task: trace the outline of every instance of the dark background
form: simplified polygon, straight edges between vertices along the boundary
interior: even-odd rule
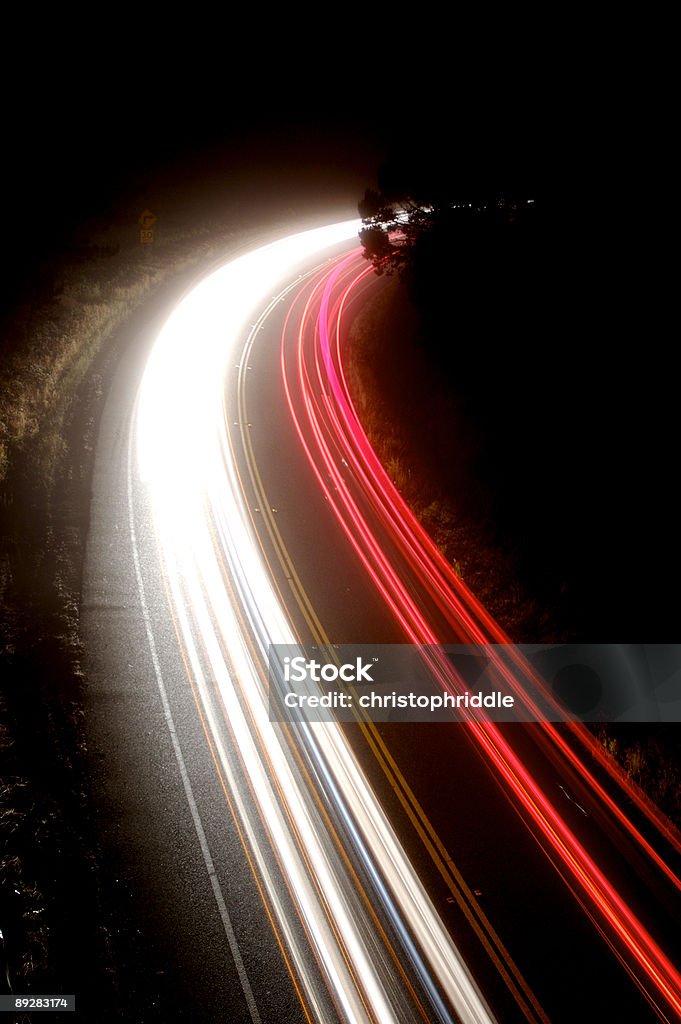
[[[172,27],[113,9],[98,23],[57,20],[8,24],[4,70],[3,250],[2,298],[8,307],[67,254],[102,230],[136,232],[139,212],[148,205],[164,224],[234,217],[240,228],[252,219],[354,208],[388,151],[418,156],[437,146],[444,180],[524,181],[550,213],[551,231],[537,281],[523,291],[519,279],[500,280],[498,268],[476,288],[476,302],[495,301],[500,291],[519,300],[507,327],[440,353],[452,379],[464,367],[478,405],[498,412],[478,427],[491,442],[486,465],[500,544],[518,546],[529,578],[541,599],[568,592],[561,610],[583,639],[602,642],[620,638],[671,639],[677,626],[676,379],[670,360],[673,343],[665,318],[669,274],[661,238],[674,193],[665,186],[668,144],[662,84],[621,53],[613,26],[541,25],[520,21],[485,27],[430,21],[425,13],[406,24],[384,21],[384,12],[337,14],[338,24],[324,27],[312,13],[295,22],[261,13],[249,24],[200,21],[189,12]],[[463,319],[473,320],[470,297],[461,296]],[[453,278],[445,266],[441,284]]]

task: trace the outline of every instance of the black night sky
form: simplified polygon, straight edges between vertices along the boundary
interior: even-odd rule
[[[207,208],[239,193],[261,203],[286,198],[289,206],[318,199],[357,202],[388,147],[417,150],[436,141],[455,173],[477,167],[501,176],[520,167],[536,180],[564,172],[574,145],[574,112],[536,103],[533,81],[519,57],[497,67],[498,78],[464,57],[470,41],[456,33],[444,44],[430,28],[408,48],[397,28],[382,28],[374,36],[371,23],[344,25],[326,39],[313,21],[306,35],[294,25],[270,25],[266,37],[252,25],[179,24],[160,31],[158,25],[111,15],[100,28],[60,22],[43,26],[38,35],[25,24],[8,30],[6,46],[16,48],[4,64],[4,232],[8,269],[4,288],[17,284],[45,253],[64,245],[75,228],[91,217],[125,217],[140,199],[151,204]]]

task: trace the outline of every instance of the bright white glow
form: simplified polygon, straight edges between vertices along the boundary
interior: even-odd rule
[[[253,797],[329,988],[345,1022],[408,1022],[408,999],[399,997],[393,967],[343,860],[331,840],[317,808],[293,762],[282,733],[269,722],[265,680],[268,643],[295,644],[295,638],[270,579],[250,523],[236,466],[233,462],[225,418],[225,378],[241,361],[251,325],[275,292],[335,244],[356,239],[361,222],[351,221],[287,237],[232,261],[204,280],[181,302],[160,333],[142,380],[137,413],[138,470],[151,506],[174,615],[215,748],[272,907],[312,1007],[321,1020],[322,1012],[309,962],[287,917],[271,866],[271,854],[261,848]],[[352,815],[364,850],[386,879],[396,920],[404,921],[416,938],[436,980],[464,1024],[491,1024],[491,1015],[341,733],[335,725],[319,724],[310,733],[321,772],[329,776]],[[237,766],[244,766],[251,789],[239,791]]]

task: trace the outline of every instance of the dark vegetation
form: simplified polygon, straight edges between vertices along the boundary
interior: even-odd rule
[[[621,639],[677,640],[679,545],[670,488],[674,462],[675,400],[665,341],[656,317],[656,283],[652,280],[638,206],[615,187],[600,192],[587,175],[537,184],[526,166],[457,167],[429,138],[410,146],[403,138],[378,173],[379,190],[368,191],[360,205],[365,253],[379,273],[400,277],[392,302],[413,306],[412,320],[396,315],[403,328],[389,332],[390,357],[365,338],[354,362],[355,392],[385,460],[399,458],[392,475],[442,548],[516,641],[608,642]],[[681,783],[678,727],[622,726],[604,731],[603,743],[679,824]]]
[[[451,471],[447,485],[453,490],[474,487],[478,515],[493,524],[499,546],[512,546],[523,564],[523,575],[540,601],[553,607],[569,634],[584,641],[676,629],[676,606],[665,603],[666,562],[679,560],[667,503],[673,423],[670,387],[658,339],[643,331],[645,268],[633,294],[629,244],[621,226],[614,228],[607,205],[578,196],[546,195],[516,184],[510,190],[463,187],[443,197],[444,182],[430,191],[418,175],[410,192],[413,169],[396,158],[382,170],[380,193],[368,193],[359,207],[367,226],[363,238],[366,252],[380,274],[398,270],[419,313],[418,337],[425,359],[434,366],[468,423],[477,453],[467,481]],[[626,357],[622,348],[625,336],[630,348]],[[651,607],[651,586],[659,596]]]
[[[436,364],[424,358],[423,348],[418,342],[418,314],[402,283],[394,279],[353,319],[347,367],[349,384],[360,419],[392,481],[458,573],[492,613],[510,636],[554,636],[555,626],[546,611],[522,587],[512,551],[497,548],[491,522],[479,514],[479,497],[472,467],[476,457],[475,440],[455,394],[444,384]]]
[[[79,626],[81,574],[89,515],[90,483],[97,425],[109,378],[124,344],[135,335],[135,310],[148,317],[146,306],[171,302],[201,266],[225,249],[234,233],[223,228],[191,226],[163,232],[151,252],[134,243],[123,247],[105,241],[75,247],[67,258],[43,266],[4,320],[0,392],[0,926],[0,993],[77,993],[79,1016],[84,1020],[132,1019],[120,982],[121,972],[129,978],[136,965],[121,962],[122,955],[135,947],[128,920],[111,899],[113,888],[100,855],[89,783],[92,766],[85,740],[86,689]]]

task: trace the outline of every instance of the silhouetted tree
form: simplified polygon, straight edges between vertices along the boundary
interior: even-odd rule
[[[450,146],[412,135],[396,145],[378,171],[378,190],[368,189],[357,207],[364,225],[360,235],[365,254],[379,274],[405,270],[414,272],[419,264],[434,256],[439,264],[453,254],[460,238],[470,245],[471,239],[485,237],[489,244],[491,231],[500,234],[504,227],[523,225],[536,214],[537,192],[533,190],[527,174],[523,175],[515,168],[495,166],[493,155],[482,156],[482,146],[474,158],[456,159]]]

